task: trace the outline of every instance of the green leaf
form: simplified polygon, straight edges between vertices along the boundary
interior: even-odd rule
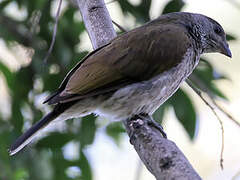
[[[217,86],[213,83],[211,83],[211,85],[209,87],[210,90],[213,94],[226,100],[228,100],[228,99],[218,87],[217,89]]]
[[[185,4],[184,1],[180,0],[171,0],[164,8],[162,14],[164,14],[172,12],[177,12],[181,11],[181,10]]]
[[[46,137],[42,139],[39,141],[38,142],[36,146],[38,147],[36,148],[44,148],[59,149],[65,145],[67,143],[73,139],[74,135],[73,135],[69,133],[64,133],[54,132],[52,133]]]
[[[75,38],[78,37],[83,31],[84,33],[85,27],[83,21],[79,22],[75,20],[74,19],[75,10],[72,7],[64,12],[64,14],[59,22],[59,27],[61,31],[58,31],[59,34],[58,35],[64,38],[65,43],[67,43],[69,47],[74,46],[72,45],[77,45],[79,42],[79,38]],[[72,28],[67,28],[70,27]]]
[[[180,89],[172,96],[171,100],[171,104],[172,104],[177,118],[183,126],[187,132],[187,133],[192,141],[193,140],[195,133],[197,120],[196,117],[196,113],[193,105],[190,98],[189,98],[185,92]]]
[[[47,74],[43,76],[44,85],[44,89],[42,90],[46,91],[50,91],[52,92],[55,91],[59,86],[59,85],[63,79],[63,77],[59,74]]]
[[[0,11],[1,11],[12,1],[10,0],[3,0],[0,4]]]
[[[80,179],[87,180],[92,180],[92,172],[91,167],[86,156],[85,155],[83,151],[80,151],[80,161],[79,166],[82,172],[82,178]]]
[[[216,96],[220,97],[226,100],[227,100],[227,98],[221,90],[216,87],[215,82],[217,80],[224,79],[228,79],[226,76],[219,72],[215,70],[211,64],[206,60],[205,59],[201,59],[200,63],[194,71],[192,75],[189,77],[194,84],[201,90],[208,93],[209,95],[213,97]]]
[[[66,160],[67,159],[64,159],[63,153],[61,149],[56,149],[52,151],[53,155],[52,153],[52,162],[54,169],[54,178],[51,179],[60,180],[70,180],[70,178],[68,178],[65,172],[65,171],[69,166],[73,166],[73,164],[79,164],[79,160],[78,163]]]
[[[0,164],[1,166],[1,161],[3,161],[8,162],[10,159],[9,155],[7,151],[9,144],[9,143],[12,139],[11,134],[8,129],[6,125],[5,129],[2,125],[0,131],[0,148],[1,146],[0,151]],[[7,168],[7,166],[4,167]]]
[[[106,127],[106,131],[107,135],[109,135],[114,141],[117,145],[119,145],[120,139],[121,134],[125,132],[125,129],[123,127],[122,122],[115,122],[110,124]]]
[[[220,72],[215,69],[214,68],[213,66],[208,60],[201,58],[199,64],[197,68],[197,70],[202,69],[204,71],[206,71],[202,73],[202,74],[208,77],[210,81],[213,80],[226,79],[230,79],[224,75]]]
[[[92,144],[95,136],[96,128],[96,123],[95,125],[96,120],[96,116],[92,114],[87,116],[86,116],[82,118],[81,125],[81,127],[79,131],[79,137],[81,145],[81,149],[82,149],[87,145]]]
[[[14,77],[13,73],[9,70],[9,68],[0,61],[0,71],[4,76],[6,80],[7,84],[10,89],[12,89],[13,85]]]
[[[130,13],[133,14],[136,12],[136,7],[127,1],[125,0],[123,1],[117,1],[119,4],[124,14]]]
[[[25,169],[21,168],[17,169],[14,173],[14,178],[15,180],[28,179],[29,178],[29,174],[28,173]]]
[[[136,21],[140,23],[144,23],[150,20],[149,11],[151,4],[151,0],[142,0],[139,5],[133,5],[129,2],[125,0],[121,1],[118,1],[119,4],[124,14],[125,15],[129,14],[133,15],[136,19]]]
[[[33,86],[34,78],[33,79],[34,74],[33,70],[31,66],[26,66],[28,67],[23,67],[18,71],[15,73],[14,84],[14,88],[13,86],[14,93],[16,97],[13,98],[23,99],[21,100],[25,99],[26,101],[29,91],[32,90]]]
[[[141,13],[141,18],[137,18],[137,19],[140,23],[143,18],[145,23],[146,22],[150,20],[149,11],[151,6],[152,0],[142,0],[141,2],[136,8],[138,11],[140,15]]]
[[[166,102],[160,106],[154,113],[153,116],[154,120],[160,123],[161,124],[162,124],[165,111],[168,105],[168,103]]]
[[[236,40],[238,39],[236,37],[232,35],[227,33],[226,36],[227,41],[231,41]]]
[[[22,129],[23,123],[23,117],[21,111],[20,111],[22,103],[20,103],[22,102],[17,100],[19,99],[14,99],[12,105],[12,116],[10,120],[11,124],[13,125],[15,129],[14,132],[16,133],[17,130],[17,134],[20,135]]]

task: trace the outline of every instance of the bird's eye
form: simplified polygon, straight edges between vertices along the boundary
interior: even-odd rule
[[[222,34],[223,31],[222,30],[220,27],[216,26],[214,29],[214,32],[219,35]]]

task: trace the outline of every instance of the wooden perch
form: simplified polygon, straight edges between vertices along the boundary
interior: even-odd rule
[[[174,142],[162,137],[162,136],[159,130],[148,124],[148,122],[151,120],[146,118],[144,119],[130,119],[124,122],[127,132],[131,137],[131,141],[140,158],[150,172],[155,176],[157,180],[179,179],[184,180],[197,180],[202,178],[198,175],[184,155],[179,149]]]

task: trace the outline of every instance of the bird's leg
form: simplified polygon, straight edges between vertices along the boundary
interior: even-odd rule
[[[147,123],[148,125],[153,127],[160,131],[160,132],[164,138],[167,138],[167,136],[163,129],[163,128],[160,124],[155,121],[154,120],[151,115],[144,113],[140,113],[142,114],[134,115],[134,116],[130,118],[131,122],[130,126],[134,127],[133,128],[133,129],[137,129],[141,127],[142,124],[143,126],[144,121],[142,120],[147,120]],[[131,130],[133,131],[130,131],[130,143],[134,142],[135,136],[136,131],[135,130]]]
[[[144,122],[143,123],[142,118],[137,115],[132,116],[134,117],[129,118],[129,121],[127,120],[129,123],[130,121],[130,126],[131,128],[129,136],[130,138],[130,143],[133,144],[133,140],[134,141],[136,137],[135,138],[136,130],[137,129],[141,128],[140,127]]]
[[[148,121],[147,120],[148,125],[152,126],[159,130],[163,137],[166,138],[167,138],[167,135],[164,130],[162,126],[160,125],[162,124],[157,123],[153,118],[153,117],[148,114],[142,113],[137,116],[141,119],[147,119]]]

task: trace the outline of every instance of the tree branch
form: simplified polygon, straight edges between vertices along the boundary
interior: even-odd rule
[[[162,137],[162,136],[159,130],[153,127],[148,124],[149,120],[145,119],[139,119],[135,120],[131,118],[129,121],[125,121],[124,124],[127,130],[127,132],[131,138],[131,142],[133,145],[139,156],[149,171],[155,176],[157,180],[179,179],[184,180],[196,180],[201,179],[184,155],[179,149],[174,142]]]
[[[113,27],[110,16],[105,5],[104,0],[76,0],[83,19],[87,31],[92,43],[93,48],[95,49],[104,45],[114,38],[115,36],[116,38],[116,33]]]
[[[143,162],[149,171],[155,176],[157,180],[168,179],[196,180],[201,179],[189,162],[183,154],[175,144],[171,141],[167,139],[163,138],[159,130],[152,126],[150,126],[148,122],[152,120],[147,118],[139,119],[129,119],[124,122],[125,127],[129,136],[131,137],[131,141],[140,158]],[[75,0],[78,5],[83,18],[84,23],[90,37],[94,49],[103,45],[107,43],[115,37],[117,36],[113,28],[112,22],[103,0]]]
[[[50,46],[45,57],[43,61],[44,63],[45,64],[46,64],[49,57],[53,49],[53,47],[55,43],[57,30],[59,17],[60,16],[60,12],[62,3],[62,0],[59,0],[59,2],[57,12],[56,14],[54,27],[53,34]]]

